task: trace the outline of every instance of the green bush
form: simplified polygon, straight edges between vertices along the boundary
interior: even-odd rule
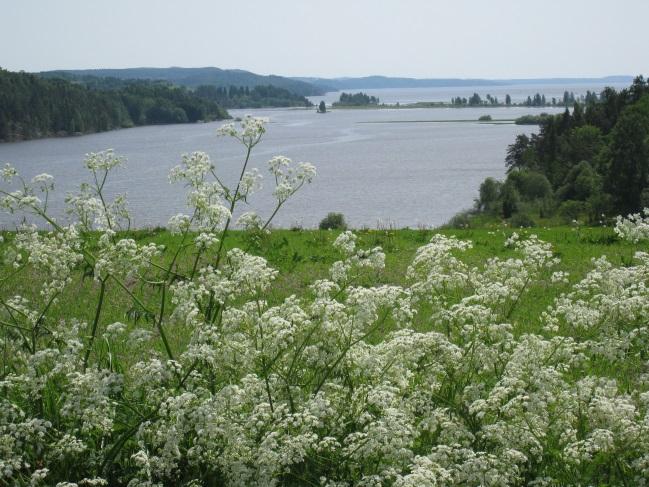
[[[503,186],[501,193],[502,207],[502,214],[504,218],[509,218],[518,211],[520,203],[520,197],[519,193],[514,185],[507,181]]]
[[[577,220],[586,214],[587,215],[591,213],[591,208],[589,204],[582,201],[569,200],[562,203],[559,208],[559,214],[562,218],[568,222],[575,220]]]
[[[502,187],[502,183],[491,177],[489,177],[484,180],[479,189],[479,197],[476,201],[476,206],[478,210],[488,211],[492,211],[496,209],[498,201],[499,200]]]
[[[348,227],[344,216],[342,213],[329,212],[327,216],[320,221],[319,226],[320,230],[327,230],[331,229],[344,230]]]
[[[602,183],[601,178],[593,168],[587,161],[582,161],[571,169],[568,173],[564,181],[564,185],[557,192],[558,197],[562,200],[574,200],[585,201],[591,197],[599,194],[602,190]]]
[[[529,170],[512,171],[508,176],[507,181],[512,183],[518,192],[522,200],[527,201],[531,201],[548,197],[552,194],[552,188],[550,183],[546,177],[541,173]]]
[[[471,221],[472,211],[464,211],[459,213],[458,213],[451,218],[445,226],[445,227],[450,228],[458,229],[469,228],[471,225]]]
[[[511,227],[516,228],[529,228],[537,226],[535,221],[526,213],[515,213],[509,221]]]

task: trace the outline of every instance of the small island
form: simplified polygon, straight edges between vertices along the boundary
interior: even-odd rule
[[[361,92],[354,94],[343,92],[340,96],[340,100],[331,104],[335,108],[367,108],[390,109],[437,108],[464,108],[487,107],[493,108],[502,107],[524,107],[528,108],[557,107],[572,107],[576,103],[587,104],[600,102],[599,96],[596,92],[587,91],[586,95],[576,96],[573,92],[565,91],[562,98],[553,97],[548,99],[544,94],[536,93],[519,102],[514,102],[509,94],[506,94],[504,102],[495,96],[488,94],[484,97],[475,92],[470,97],[452,97],[450,102],[438,101],[422,101],[410,103],[380,103],[379,99]]]
[[[333,107],[354,107],[379,106],[379,98],[372,96],[366,94],[362,92],[355,93],[355,94],[342,92],[340,96],[338,101],[333,103]]]
[[[532,115],[530,114],[519,117],[514,121],[518,125],[540,125],[547,120],[553,116],[545,112],[538,115]]]

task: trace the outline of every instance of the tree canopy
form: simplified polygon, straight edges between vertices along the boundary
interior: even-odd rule
[[[522,134],[508,148],[505,162],[508,169],[508,177],[497,192],[492,182],[488,184],[489,192],[482,191],[477,205],[480,210],[497,211],[506,218],[527,205],[522,203],[528,196],[527,209],[534,208],[541,214],[557,208],[568,216],[584,211],[590,220],[598,220],[603,213],[611,215],[634,213],[649,205],[649,83],[639,75],[630,87],[619,91],[607,87],[599,95],[588,91],[583,104],[574,101],[572,112],[567,107],[563,114],[538,117],[535,121],[540,124],[539,133],[529,136]],[[575,94],[565,91],[563,103],[569,103],[575,99]],[[529,190],[532,186],[520,184],[524,180],[534,181],[533,187],[544,190]],[[536,176],[530,179],[530,173],[541,175],[547,184]],[[522,180],[520,174],[528,174]]]
[[[0,141],[28,139],[56,135],[66,135],[97,132],[140,125],[196,122],[228,118],[228,113],[217,103],[200,97],[185,88],[173,86],[165,82],[134,80],[129,82],[113,79],[96,80],[91,87],[83,83],[54,78],[48,79],[22,72],[16,73],[0,69]]]
[[[375,105],[379,105],[379,99],[376,97],[368,95],[362,92],[354,93],[355,94],[342,92],[339,98],[339,101],[332,104],[335,106],[339,105],[346,106],[354,106]]]
[[[225,108],[251,108],[274,107],[309,107],[313,105],[308,99],[301,95],[295,94],[285,89],[270,85],[258,86],[251,88],[247,86],[231,86],[227,88],[208,85],[203,85],[196,88],[195,93],[199,96],[203,98],[217,103]]]

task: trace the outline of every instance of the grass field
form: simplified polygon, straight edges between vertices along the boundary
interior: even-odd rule
[[[340,232],[313,230],[273,230],[269,235],[253,237],[243,232],[231,232],[226,245],[227,249],[237,247],[266,258],[271,266],[279,271],[278,279],[267,298],[270,304],[276,304],[292,294],[301,295],[313,280],[327,277],[329,267],[341,256],[331,245]],[[406,269],[411,262],[417,248],[427,243],[435,232],[473,242],[473,248],[466,252],[464,259],[469,263],[478,266],[489,258],[495,257],[506,258],[515,254],[503,244],[514,230],[494,224],[493,228],[466,229],[418,230],[411,229],[357,230],[360,248],[381,246],[386,254],[386,269],[377,276],[368,276],[365,285],[396,284],[404,286]],[[561,227],[515,230],[520,234],[537,234],[540,239],[551,243],[556,254],[562,261],[558,269],[568,272],[570,283],[578,282],[592,267],[590,259],[606,255],[613,264],[628,265],[637,246],[618,239],[611,228],[603,227]],[[72,317],[89,322],[93,320],[99,285],[81,269],[75,276],[75,281],[51,310],[54,316]],[[533,331],[540,312],[550,305],[556,296],[567,289],[568,285],[548,285],[538,284],[524,294],[512,317],[519,331]],[[101,321],[104,325],[119,321],[129,324],[134,319],[125,316],[123,310],[129,308],[130,298],[117,286],[109,286]],[[134,238],[139,244],[152,242],[166,246],[162,260],[169,259],[180,243],[179,238],[162,229],[150,229],[125,233],[120,236]],[[0,285],[0,295],[3,299],[19,294],[31,300],[36,299],[34,282],[39,282],[39,276],[23,273]],[[146,300],[155,290],[137,285],[132,291]],[[13,234],[6,232],[0,248],[0,254],[12,242]],[[8,276],[10,269],[4,266],[0,272]],[[210,261],[209,255],[202,261],[206,266]],[[428,324],[419,323],[424,330]]]

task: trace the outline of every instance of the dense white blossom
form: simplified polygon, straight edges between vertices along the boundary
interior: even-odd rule
[[[269,172],[275,177],[276,185],[273,194],[280,204],[284,202],[291,196],[297,192],[305,183],[311,183],[316,175],[316,169],[313,164],[305,162],[298,163],[295,167],[292,167],[292,160],[284,156],[276,156],[268,161]]]
[[[217,131],[218,135],[234,137],[239,140],[245,145],[249,147],[256,145],[266,130],[266,125],[269,121],[268,118],[260,117],[254,117],[247,115],[239,124],[232,122],[222,125]]]
[[[616,222],[614,229],[615,233],[621,238],[636,243],[643,241],[649,240],[649,208],[646,208],[640,213],[631,214],[626,217],[618,216]]]
[[[102,152],[86,154],[85,161],[85,166],[92,171],[107,171],[123,165],[125,161],[124,157],[117,156],[111,148]]]

